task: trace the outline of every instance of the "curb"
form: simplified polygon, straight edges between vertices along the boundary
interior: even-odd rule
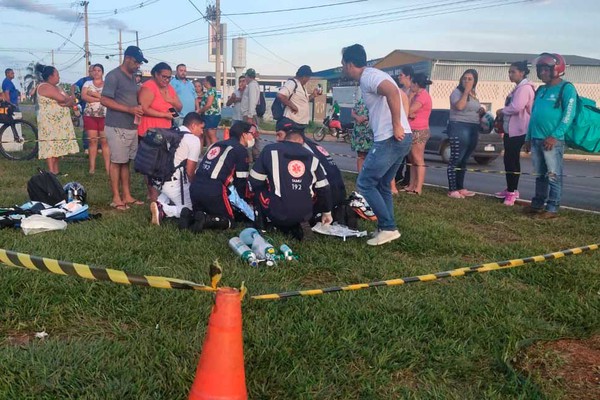
[[[589,154],[567,154],[569,153],[563,155],[563,160],[577,161],[600,162],[600,155],[596,155],[591,153]],[[334,142],[345,143],[338,140],[331,135],[327,135],[323,141],[328,142]],[[260,130],[260,134],[275,135],[276,131],[270,131]],[[530,153],[521,152],[520,155],[523,158],[531,158]]]
[[[600,156],[598,155],[594,155],[590,153],[589,155],[585,154],[568,154],[568,153],[563,155],[563,160],[576,161],[577,161],[600,162]],[[531,157],[530,153],[521,152],[520,155],[523,158],[531,158]]]

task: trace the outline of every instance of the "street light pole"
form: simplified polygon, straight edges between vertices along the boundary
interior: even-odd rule
[[[89,54],[89,51],[79,45],[63,35],[57,32],[50,30],[46,30],[46,32],[54,34],[64,39],[70,43],[76,46],[82,50],[84,51],[86,60],[86,77],[88,73]],[[54,50],[52,50],[52,57],[54,60]],[[86,43],[87,45],[87,40]]]
[[[222,90],[221,77],[221,45],[222,35],[220,17],[220,0],[216,0],[216,16],[215,21],[216,43],[216,78],[217,90],[223,94]]]
[[[84,45],[85,49],[85,71],[84,76],[87,76],[90,63],[89,41],[88,22],[88,9],[89,1],[85,1],[81,3],[84,7],[84,11],[85,33],[85,41]]]

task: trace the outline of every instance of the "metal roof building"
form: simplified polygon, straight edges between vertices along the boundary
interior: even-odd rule
[[[449,95],[456,87],[461,75],[466,69],[473,68],[478,71],[479,79],[477,90],[480,101],[490,109],[494,110],[502,107],[506,97],[515,85],[508,80],[508,68],[512,62],[528,60],[531,64],[539,54],[500,53],[480,52],[448,51],[399,50],[394,50],[386,56],[373,62],[372,66],[388,73],[393,76],[397,76],[402,66],[411,65],[416,72],[426,73],[433,83],[429,89],[433,102],[433,108],[449,108]],[[600,103],[600,60],[574,55],[563,55],[567,63],[565,79],[575,84],[580,95],[591,98]],[[341,77],[341,67],[315,72],[318,76],[328,80],[331,86],[343,86],[352,84]],[[531,73],[529,77],[536,85],[540,83],[535,74],[535,68],[531,68]]]

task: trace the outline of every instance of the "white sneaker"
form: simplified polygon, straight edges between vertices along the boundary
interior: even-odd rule
[[[400,238],[401,235],[398,230],[390,231],[382,230],[377,232],[375,236],[367,241],[367,244],[373,246],[382,245],[397,239]]]

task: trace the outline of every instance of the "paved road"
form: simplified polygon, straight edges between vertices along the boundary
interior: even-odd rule
[[[562,205],[596,211],[600,211],[600,178],[579,178],[563,177]],[[506,187],[505,176],[499,174],[467,172],[465,183],[468,189],[479,192],[492,194]],[[596,162],[576,161],[565,160],[564,169],[564,175],[591,176],[600,176],[600,163]],[[426,155],[426,162],[433,167],[427,169],[426,183],[443,186],[447,186],[447,181],[445,164],[441,162],[440,157]],[[520,180],[519,189],[522,198],[528,200],[533,196],[535,177],[523,175]],[[343,154],[349,156],[355,156],[347,143],[323,142],[323,146],[331,153]],[[356,171],[356,159],[334,155],[336,162],[342,170]],[[476,168],[494,170],[504,170],[502,159],[498,158],[487,166],[482,167],[473,162],[469,164],[467,168]],[[530,158],[522,158],[522,172],[533,173],[532,164]],[[265,139],[272,140],[272,136],[264,135]]]

